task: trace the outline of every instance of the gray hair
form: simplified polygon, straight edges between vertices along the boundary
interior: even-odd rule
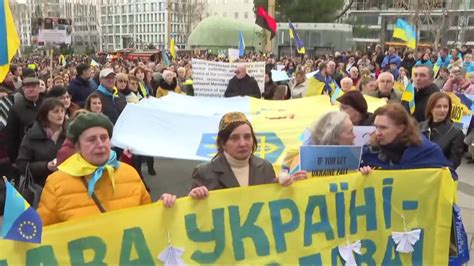
[[[342,130],[343,123],[348,117],[347,113],[340,111],[332,111],[322,116],[314,127],[312,131],[311,138],[313,145],[337,145],[337,140]]]

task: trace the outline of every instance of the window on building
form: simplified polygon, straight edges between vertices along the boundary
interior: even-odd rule
[[[234,14],[234,18],[237,19],[238,19],[239,15],[238,12],[235,12]]]
[[[129,4],[129,11],[130,13],[134,12],[134,8],[133,4]]]
[[[247,19],[248,19],[248,12],[244,12],[244,18]]]

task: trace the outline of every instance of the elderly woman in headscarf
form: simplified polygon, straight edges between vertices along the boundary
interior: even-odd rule
[[[163,73],[163,78],[160,82],[159,86],[156,92],[156,97],[159,98],[168,95],[169,92],[182,93],[182,92],[181,88],[177,85],[176,77],[174,72],[167,70],[166,69]]]
[[[285,186],[290,185],[295,181],[307,178],[305,171],[299,171],[285,180],[279,180],[277,179],[271,163],[252,154],[257,150],[257,140],[252,126],[243,113],[237,112],[232,112],[224,115],[219,124],[219,129],[217,139],[218,152],[211,161],[197,166],[194,171],[192,189],[188,195],[196,199],[202,199],[207,197],[210,190],[214,190],[237,187],[243,187],[257,185],[274,183],[278,181]]]

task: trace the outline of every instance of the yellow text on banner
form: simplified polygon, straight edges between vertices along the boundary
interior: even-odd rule
[[[156,257],[167,248],[169,239],[172,246],[183,249],[182,259],[187,264],[251,264],[266,265],[276,263],[287,265],[341,265],[342,261],[338,255],[338,247],[361,240],[361,254],[354,254],[358,263],[372,265],[447,265],[455,184],[447,169],[418,169],[420,170],[374,171],[366,176],[357,173],[323,178],[314,178],[297,182],[287,188],[276,184],[212,191],[206,200],[179,199],[173,208],[165,208],[161,202],[135,208],[109,212],[92,217],[62,223],[44,228],[42,244],[21,243],[8,240],[0,240],[0,264],[5,265],[75,265],[88,263],[92,265],[154,265],[163,263]],[[407,230],[421,229],[420,237],[411,254],[401,254],[395,251],[396,246],[391,237],[391,232],[403,232]]]

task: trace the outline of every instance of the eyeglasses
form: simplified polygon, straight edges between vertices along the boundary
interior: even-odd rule
[[[129,81],[125,80],[117,80],[118,83],[126,83]]]

